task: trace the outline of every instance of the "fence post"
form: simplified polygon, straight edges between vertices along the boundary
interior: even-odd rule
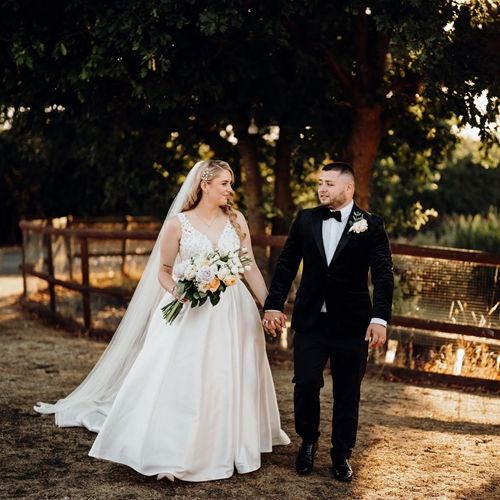
[[[69,277],[70,281],[74,281],[73,268],[73,263],[72,236],[66,234],[64,237],[66,248],[66,252],[68,261],[68,265]],[[72,224],[72,215],[67,217],[66,229],[70,228]]]
[[[23,290],[23,299],[27,299],[28,294],[27,285],[27,279],[25,265],[26,267],[26,244],[27,232],[23,228],[22,233],[22,268]]]
[[[52,280],[55,278],[54,272],[53,259],[52,248],[51,233],[44,233],[44,243],[46,247],[47,253],[47,271]],[[55,286],[53,281],[49,281],[48,285],[50,300],[50,309],[52,314],[56,314],[56,301]]]
[[[127,215],[125,215],[125,218],[123,224],[124,238],[122,239],[121,252],[121,271],[122,277],[126,277],[126,266],[127,244],[127,233],[129,225],[129,219]]]
[[[83,312],[84,326],[87,331],[90,331],[91,327],[91,309],[90,305],[89,276],[89,262],[88,245],[88,241],[86,236],[81,236],[80,239],[81,268],[82,274],[82,284],[84,288],[82,292]]]

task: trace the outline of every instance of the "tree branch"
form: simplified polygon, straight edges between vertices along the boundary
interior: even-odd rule
[[[421,84],[423,80],[421,76],[417,75],[411,75],[406,77],[397,79],[393,81],[389,87],[389,90],[395,93],[398,93],[406,89],[413,89],[411,93],[414,94],[418,92],[418,88]]]
[[[326,63],[331,68],[332,72],[337,79],[341,84],[347,92],[352,93],[353,88],[353,80],[344,71],[338,63],[332,54],[329,50],[325,49],[324,54]]]
[[[353,36],[355,61],[357,65],[356,71],[359,76],[358,80],[360,84],[360,90],[363,94],[369,91],[371,77],[367,52],[368,48],[368,22],[364,6],[360,6],[359,10],[352,20],[353,26]]]
[[[389,47],[390,37],[385,33],[377,32],[376,51],[375,63],[374,68],[374,79],[377,83],[383,81],[383,75],[384,77],[387,61],[387,56]]]

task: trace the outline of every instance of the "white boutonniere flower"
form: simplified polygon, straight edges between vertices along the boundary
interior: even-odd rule
[[[367,230],[368,228],[368,224],[366,220],[361,212],[354,212],[353,217],[354,220],[349,222],[351,226],[348,232],[353,232],[358,234],[363,232]]]

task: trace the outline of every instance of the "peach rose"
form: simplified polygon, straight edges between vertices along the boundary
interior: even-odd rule
[[[231,275],[224,279],[224,284],[227,286],[232,286],[236,284],[237,280],[237,279],[235,276]]]
[[[219,288],[220,282],[220,280],[216,277],[214,277],[210,282],[208,285],[208,290],[212,291],[210,292],[214,292]]]

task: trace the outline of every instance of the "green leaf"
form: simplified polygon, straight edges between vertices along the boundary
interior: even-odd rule
[[[212,306],[216,306],[220,300],[220,295],[211,294],[210,297],[210,301],[212,305]]]

